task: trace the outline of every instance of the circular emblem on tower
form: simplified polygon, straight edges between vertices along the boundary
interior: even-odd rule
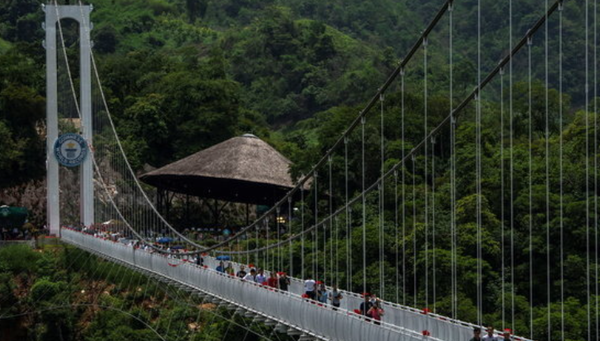
[[[59,163],[68,167],[75,167],[80,165],[86,158],[88,151],[87,143],[81,135],[73,133],[67,133],[59,136],[54,145],[54,153]]]

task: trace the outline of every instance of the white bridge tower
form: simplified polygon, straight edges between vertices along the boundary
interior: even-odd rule
[[[53,152],[55,142],[58,138],[58,104],[57,81],[57,23],[61,20],[67,18],[75,20],[79,23],[80,65],[80,91],[79,106],[81,114],[81,133],[88,146],[92,146],[92,111],[91,88],[91,45],[90,34],[91,28],[90,13],[93,9],[91,5],[82,6],[60,5],[49,4],[44,6],[45,16],[45,33],[47,92],[47,135],[46,139],[47,161],[47,226],[52,234],[58,236],[60,232],[60,204],[59,181],[59,164]],[[80,184],[81,188],[80,209],[80,219],[87,227],[94,222],[94,208],[93,167],[92,156],[88,155],[80,166]]]

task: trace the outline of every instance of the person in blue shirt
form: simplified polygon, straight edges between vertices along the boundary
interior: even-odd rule
[[[225,272],[225,267],[223,262],[221,261],[217,267],[216,266],[216,271],[223,273]]]
[[[259,269],[255,279],[257,283],[262,284],[266,283],[267,279],[265,275],[264,276],[264,271],[263,269]]]
[[[328,296],[325,284],[320,282],[317,288],[317,299],[322,303],[327,303]]]
[[[363,316],[367,316],[367,313],[373,305],[373,304],[370,300],[370,296],[367,292],[363,294],[364,300],[360,305],[360,307],[359,309],[361,313]]]
[[[340,292],[338,290],[337,284],[334,284],[332,290],[329,294],[329,299],[334,308],[332,309],[336,310],[340,307],[342,296]]]

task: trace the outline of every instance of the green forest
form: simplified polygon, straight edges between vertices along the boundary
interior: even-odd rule
[[[366,198],[367,269],[359,256],[352,257],[352,278],[341,259],[336,274],[330,268],[327,275],[361,293],[363,274],[367,273],[368,290],[390,300],[396,299],[398,259],[406,258],[408,290],[400,298],[445,315],[452,315],[450,278],[454,264],[459,275],[457,319],[477,321],[477,231],[482,233],[483,323],[513,328],[519,336],[534,335],[536,340],[587,340],[588,316],[596,332],[598,295],[588,292],[588,272],[592,289],[599,283],[596,254],[598,227],[597,208],[597,93],[593,83],[586,103],[585,88],[585,52],[591,56],[598,46],[585,39],[584,1],[567,1],[563,14],[562,94],[559,87],[557,12],[549,20],[549,74],[545,79],[545,30],[534,35],[531,51],[532,83],[529,87],[527,46],[515,56],[513,82],[509,82],[508,69],[490,83],[481,95],[481,179],[477,182],[478,128],[474,101],[457,118],[453,145],[449,125],[416,158],[405,163],[384,187],[384,260],[379,263],[380,200],[376,190]],[[148,166],[159,167],[235,136],[250,132],[271,144],[294,163],[291,175],[297,179],[321,159],[394,70],[442,4],[439,0],[418,1],[214,0],[96,0],[92,11],[94,51],[107,100],[127,157],[137,172]],[[243,339],[245,331],[213,315],[213,308],[201,310],[176,304],[181,293],[174,288],[160,289],[141,275],[131,276],[132,284],[116,283],[122,276],[98,275],[108,263],[66,246],[37,252],[25,249],[0,249],[0,316],[16,315],[18,340],[60,340],[154,340],[157,336],[147,324],[169,338],[187,340],[220,340],[227,334]],[[380,177],[382,168],[391,169],[477,85],[477,0],[454,1],[452,93],[450,97],[448,19],[443,19],[428,38],[427,70],[421,48],[407,66],[404,93],[397,81],[387,91],[382,107],[372,108],[365,126],[365,182],[370,185]],[[38,0],[11,0],[0,3],[0,175],[0,191],[42,180],[45,174],[45,86],[44,13]],[[489,73],[510,48],[508,1],[482,0],[482,75]],[[343,148],[332,157],[333,194],[327,191],[327,169],[320,170],[319,217],[324,219],[331,198],[339,206],[345,202],[345,157]],[[351,199],[362,192],[361,131],[357,128],[348,138],[348,185]],[[513,6],[513,45],[544,14],[543,2],[528,0]],[[362,254],[362,209],[360,204],[352,206],[356,229],[348,249],[343,232],[327,241],[326,252]],[[437,263],[434,301],[425,302],[425,261],[435,257]],[[326,254],[307,241],[308,258],[323,272]],[[457,259],[450,253],[452,220],[456,222]],[[294,269],[301,268],[299,241],[292,245]],[[156,291],[148,303],[139,301],[137,289]],[[306,221],[314,221],[311,195],[307,195]],[[66,265],[66,259],[75,255],[87,260],[75,267]],[[119,307],[119,312],[84,306],[91,301],[107,307]],[[561,332],[561,285],[564,289],[564,336]],[[72,309],[41,310],[59,304],[74,304]],[[381,270],[385,271],[385,294],[379,292]],[[189,334],[191,322],[196,321],[201,332]],[[267,243],[263,240],[248,240],[249,248]],[[436,229],[436,248],[432,248],[432,221]],[[43,225],[43,213],[38,212],[34,223]],[[0,319],[0,328],[7,328],[13,321]],[[548,310],[551,314],[551,336],[547,332]],[[82,288],[96,288],[88,297]],[[397,232],[400,225],[406,227],[404,236]],[[509,116],[509,93],[514,102]],[[398,187],[404,195],[398,206]],[[429,88],[424,96],[424,76]],[[416,290],[412,278],[420,278]],[[551,290],[547,296],[548,273]]]
[[[220,310],[213,304],[171,285],[156,281],[151,281],[145,276],[75,248],[47,245],[36,251],[27,246],[16,245],[0,249],[0,300],[2,304],[0,324],[0,334],[4,340],[129,340],[136,341],[173,340],[178,339],[199,341],[220,340],[227,335],[233,339],[242,338],[247,333],[246,340],[258,340],[260,335],[268,335],[267,329],[254,323],[249,332],[241,327],[250,325],[249,321],[224,309]]]

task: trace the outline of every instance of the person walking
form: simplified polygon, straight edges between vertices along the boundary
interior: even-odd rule
[[[243,278],[243,280],[254,282],[256,282],[256,271],[253,267],[250,271],[250,273],[246,274]]]
[[[227,267],[225,269],[225,273],[226,273],[231,276],[235,275],[234,274],[234,270],[233,267],[231,263],[228,263]]]
[[[384,315],[384,311],[381,307],[380,300],[376,300],[367,313],[368,316],[375,320],[375,324],[379,325],[382,317]]]
[[[258,273],[256,276],[256,282],[260,284],[265,284],[267,281],[267,279],[265,275],[264,274],[264,270],[259,268]]]
[[[487,334],[483,336],[483,340],[488,341],[500,341],[498,337],[496,336],[494,336],[494,329],[491,325],[487,327]]]
[[[267,281],[268,286],[272,287],[273,288],[278,288],[278,280],[275,272],[271,272],[269,277]]]
[[[309,276],[307,280],[305,281],[304,286],[304,290],[307,297],[313,300],[315,300],[316,296],[316,291],[315,293],[316,287],[316,282]]]
[[[368,316],[367,314],[371,307],[372,307],[373,303],[370,301],[368,292],[363,294],[364,300],[360,306],[360,311],[363,316]]]
[[[470,339],[470,341],[480,341],[481,339],[481,329],[479,327],[475,327],[473,331],[473,338]]]
[[[325,304],[327,303],[327,299],[328,297],[326,287],[324,283],[320,281],[318,281],[317,284],[317,297],[318,301]]]
[[[236,276],[240,278],[244,278],[246,275],[247,274],[245,270],[245,266],[241,264],[240,269],[237,273]]]
[[[288,289],[291,283],[285,272],[283,272],[280,277],[279,280],[279,289],[283,291],[288,291]]]
[[[338,288],[337,284],[334,284],[330,293],[329,294],[329,300],[330,300],[333,307],[333,310],[338,310],[336,309],[340,307],[341,301],[343,297],[339,291],[338,292]]]

